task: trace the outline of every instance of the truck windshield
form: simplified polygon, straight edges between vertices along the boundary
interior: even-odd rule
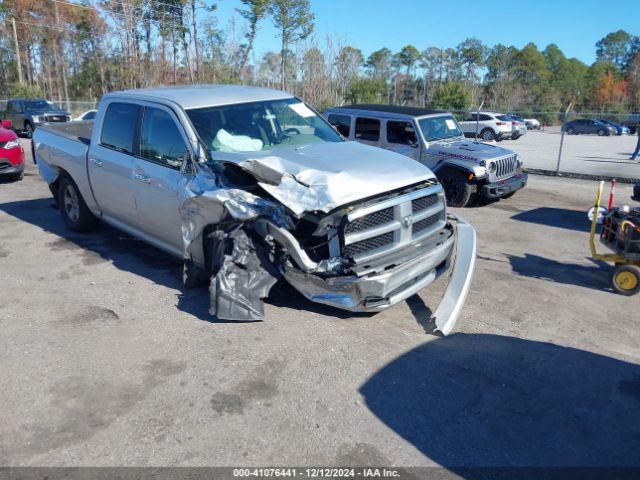
[[[298,146],[322,142],[339,142],[343,141],[337,132],[321,117],[299,100],[291,97],[290,99],[254,102],[250,103],[191,109],[186,112],[202,142],[212,151],[239,152],[247,152],[267,150],[284,147]]]
[[[441,116],[422,119],[418,121],[425,140],[432,141],[459,137],[463,135],[457,122],[452,115]]]
[[[58,107],[53,102],[49,102],[44,100],[29,100],[24,102],[25,107],[27,110],[42,111],[52,109],[57,109]]]

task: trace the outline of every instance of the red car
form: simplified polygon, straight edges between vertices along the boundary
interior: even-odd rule
[[[0,177],[7,177],[13,180],[21,180],[23,176],[23,172],[25,167],[25,160],[24,151],[15,132],[9,129],[13,125],[7,120],[3,120],[0,129]]]

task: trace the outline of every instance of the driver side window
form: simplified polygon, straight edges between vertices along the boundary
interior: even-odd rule
[[[144,112],[140,143],[140,156],[150,161],[175,169],[180,168],[188,151],[186,144],[175,122],[169,113],[161,109],[147,107]]]
[[[417,145],[417,138],[415,130],[411,122],[401,121],[387,121],[387,128],[386,130],[388,143],[407,145]]]

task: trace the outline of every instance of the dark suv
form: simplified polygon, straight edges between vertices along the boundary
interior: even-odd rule
[[[38,126],[46,123],[59,122],[67,122],[71,120],[70,114],[62,109],[53,102],[43,99],[12,99],[8,100],[6,109],[2,114],[2,119],[11,121],[13,125],[12,129],[19,133],[23,133],[30,139],[34,130]]]

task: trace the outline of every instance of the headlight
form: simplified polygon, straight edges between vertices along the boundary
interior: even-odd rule
[[[41,121],[41,120],[40,116],[34,115],[33,117],[32,115],[32,120],[37,123],[40,123]]]
[[[8,149],[16,148],[20,146],[20,142],[19,139],[15,139],[7,142],[5,144],[2,148],[5,149],[10,150]]]
[[[495,162],[491,162],[488,167],[488,171],[491,173],[494,173],[496,171],[497,167],[496,163]]]

